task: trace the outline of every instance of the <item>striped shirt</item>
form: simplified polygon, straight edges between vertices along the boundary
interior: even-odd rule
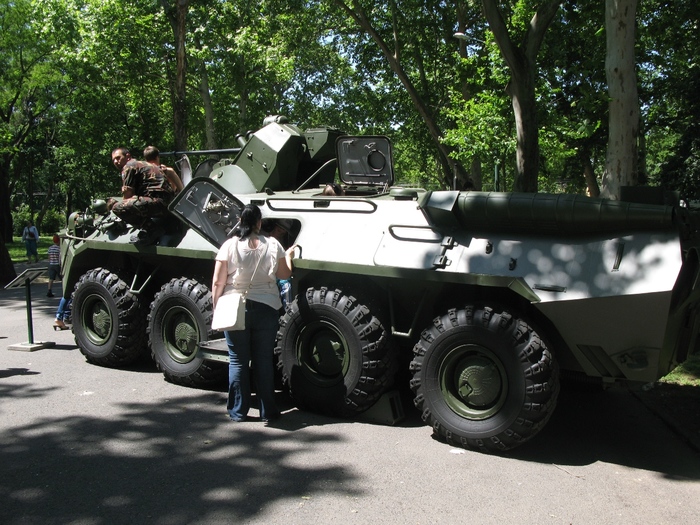
[[[48,249],[48,264],[51,265],[60,266],[60,248],[57,244],[52,244]]]

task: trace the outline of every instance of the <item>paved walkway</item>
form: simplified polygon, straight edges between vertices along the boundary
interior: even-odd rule
[[[700,388],[689,386],[680,387],[676,385],[657,383],[650,389],[633,388],[631,393],[653,413],[667,424],[670,428],[693,448],[696,452],[700,452],[700,403]],[[23,262],[14,264],[15,270],[18,275],[28,268],[48,268],[48,261],[41,260],[37,263],[29,263]],[[36,285],[42,284],[46,287],[49,275],[45,274],[32,282]],[[54,294],[59,297],[62,290],[62,281],[55,281],[53,289]],[[42,289],[42,298],[46,289]],[[38,291],[34,290],[35,298]]]

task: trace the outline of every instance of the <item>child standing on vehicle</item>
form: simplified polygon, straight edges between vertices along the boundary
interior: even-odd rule
[[[47,297],[54,297],[52,290],[53,282],[59,278],[60,278],[60,245],[59,247],[60,239],[58,235],[54,234],[53,237],[53,244],[48,249],[48,273],[49,277]]]

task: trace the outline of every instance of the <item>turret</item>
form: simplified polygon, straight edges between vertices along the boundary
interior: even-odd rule
[[[299,128],[289,123],[285,116],[272,116],[266,118],[261,129],[257,131],[238,136],[237,141],[243,147],[233,161],[226,159],[214,165],[210,176],[232,194],[245,194],[261,192],[265,190],[282,191],[295,189],[309,177],[315,175],[319,178],[318,183],[323,183],[327,177],[326,171],[322,170],[317,172],[324,164],[335,158],[335,139],[342,134],[337,130],[326,128],[315,128],[302,133]]]

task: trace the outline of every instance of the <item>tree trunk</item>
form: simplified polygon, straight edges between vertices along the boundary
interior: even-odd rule
[[[508,32],[497,0],[482,0],[482,7],[487,21],[511,74],[507,90],[511,98],[515,118],[517,137],[516,170],[514,178],[514,191],[536,192],[538,188],[539,153],[535,98],[536,58],[547,28],[558,11],[561,0],[548,0],[543,3],[532,18],[521,44],[517,47]]]
[[[12,218],[10,204],[10,183],[9,185],[11,154],[5,153],[0,158],[0,240],[7,242],[12,241]]]
[[[600,189],[598,185],[597,180],[594,169],[592,165],[588,156],[584,155],[582,159],[584,170],[584,178],[586,182],[588,196],[593,197],[600,197]]]
[[[207,74],[206,64],[202,61],[200,68],[201,79],[200,86],[200,93],[203,103],[205,118],[205,123],[206,149],[214,150],[218,148],[215,131],[214,114]]]
[[[36,217],[36,224],[39,231],[45,235],[51,233],[58,233],[56,232],[48,232],[44,231],[43,226],[43,222],[46,215],[49,209],[51,204],[51,200],[55,187],[55,179],[50,179],[48,185],[46,194],[43,199],[40,210]]]
[[[517,192],[538,192],[539,150],[534,80],[534,67],[527,66],[527,59],[523,57],[523,74],[528,78],[518,78],[518,74],[514,73],[507,88],[507,92],[511,97],[516,127],[516,170],[513,190]]]
[[[188,149],[188,137],[186,113],[186,69],[187,65],[185,45],[186,35],[186,17],[188,9],[189,0],[174,0],[175,6],[171,6],[168,0],[161,0],[161,4],[173,30],[175,47],[176,72],[172,87],[171,98],[173,102],[173,117],[175,145],[175,150],[184,151]]]
[[[17,275],[13,265],[6,245],[1,236],[0,237],[0,286],[4,286],[15,278]]]
[[[475,156],[472,159],[470,172],[473,185],[473,189],[476,191],[482,191],[482,183],[483,179],[482,166],[481,159]]]
[[[634,45],[635,41],[635,21],[637,0],[606,0],[605,26],[606,30],[606,73],[609,97],[609,134],[605,169],[603,174],[601,196],[612,199],[619,199],[621,186],[636,185],[638,179],[637,142],[639,131],[639,105],[635,67]]]

